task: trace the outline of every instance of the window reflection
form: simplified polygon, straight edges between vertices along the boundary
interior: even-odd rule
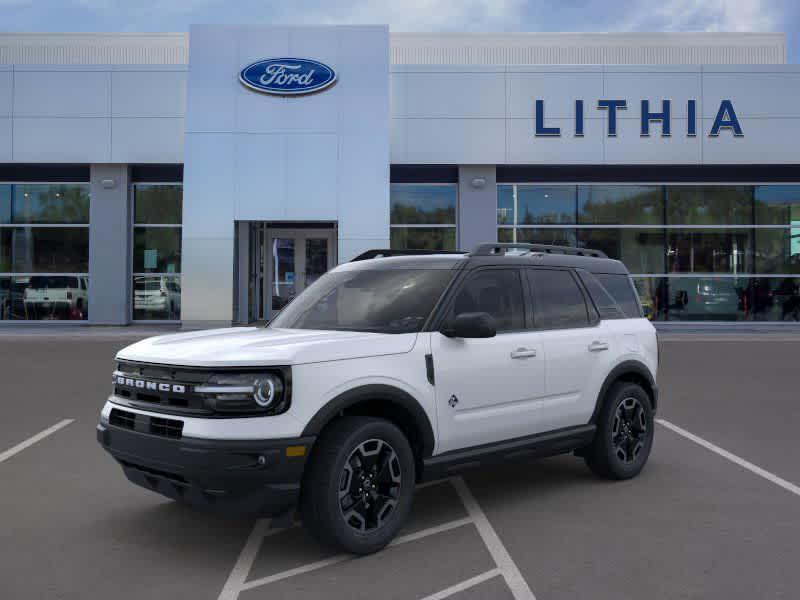
[[[88,316],[88,277],[84,275],[79,276],[67,275],[26,275],[18,276],[0,277],[0,320],[86,320]]]
[[[670,272],[727,273],[752,273],[752,230],[688,229],[690,230],[668,230],[667,267]]]
[[[456,250],[456,220],[457,184],[390,184],[391,249],[402,249]],[[438,227],[423,227],[426,225],[435,225]]]
[[[737,224],[751,224],[753,219],[753,186],[692,186],[674,185],[666,187],[667,201],[667,224],[674,225],[714,225]]]
[[[578,200],[579,222],[589,224],[663,224],[664,196],[663,187],[656,186],[619,185],[617,186],[578,186]]]
[[[133,319],[138,320],[180,320],[181,302],[181,295],[180,278],[161,275],[147,275],[145,276],[135,276],[133,286]]]
[[[576,190],[575,186],[533,186],[521,185],[516,187],[517,202],[516,224],[521,225],[546,224],[575,224]]]
[[[663,230],[657,229],[578,229],[578,245],[584,247],[603,251],[608,257],[623,261],[630,273],[656,273],[663,272],[664,266],[664,235]]]
[[[391,248],[396,249],[439,250],[451,251],[456,249],[455,228],[395,228],[391,228]]]

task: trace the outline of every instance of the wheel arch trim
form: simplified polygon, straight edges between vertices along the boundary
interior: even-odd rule
[[[602,406],[603,401],[610,387],[618,380],[629,374],[645,379],[650,388],[653,412],[657,411],[658,395],[657,387],[653,375],[647,366],[642,362],[635,360],[626,360],[615,366],[608,374],[601,387],[597,397],[594,410],[590,419],[589,423],[596,423]]]
[[[346,390],[329,401],[319,409],[304,428],[302,436],[311,435],[318,436],[325,427],[341,412],[360,404],[372,401],[386,401],[410,415],[414,425],[420,435],[422,458],[431,457],[435,444],[434,429],[428,416],[421,404],[409,393],[399,388],[390,385],[380,384],[368,384]]]

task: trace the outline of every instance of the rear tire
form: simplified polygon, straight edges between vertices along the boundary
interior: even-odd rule
[[[637,384],[628,382],[617,382],[609,389],[604,400],[597,423],[597,430],[593,442],[585,451],[584,458],[590,469],[600,477],[617,480],[629,479],[638,475],[647,461],[652,447],[654,428],[654,417],[650,398],[643,388]]]
[[[324,431],[315,445],[303,482],[300,504],[301,513],[306,526],[322,543],[355,554],[370,554],[383,548],[395,537],[410,512],[415,483],[415,463],[413,453],[406,437],[396,426],[386,420],[369,417],[344,417],[337,420]]]

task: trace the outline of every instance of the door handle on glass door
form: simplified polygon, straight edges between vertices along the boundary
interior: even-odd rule
[[[595,340],[588,346],[588,350],[592,352],[608,350],[610,345],[606,342]]]
[[[536,356],[536,350],[522,347],[514,351],[512,351],[510,355],[512,359],[518,359],[534,357]]]

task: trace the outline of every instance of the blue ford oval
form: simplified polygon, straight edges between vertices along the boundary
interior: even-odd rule
[[[251,64],[242,69],[239,76],[240,81],[249,88],[261,92],[278,95],[300,95],[320,91],[332,85],[336,80],[336,74],[333,69],[320,62],[308,59],[292,58],[274,58],[261,60]]]

